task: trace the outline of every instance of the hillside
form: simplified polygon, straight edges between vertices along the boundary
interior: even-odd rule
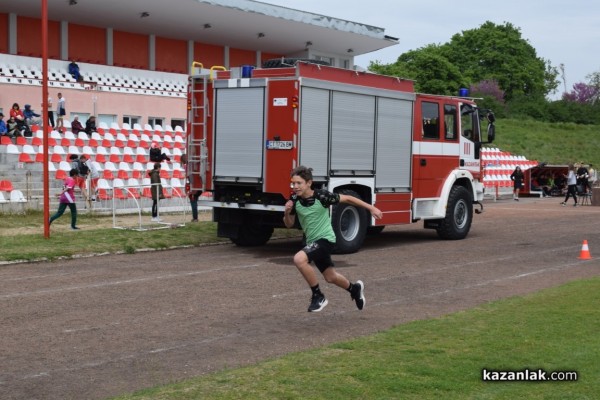
[[[491,145],[514,154],[523,155],[528,159],[551,164],[564,164],[583,161],[600,167],[600,125],[578,125],[570,123],[548,123],[531,120],[499,119],[496,124],[496,141]]]

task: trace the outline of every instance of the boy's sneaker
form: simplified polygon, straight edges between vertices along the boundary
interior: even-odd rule
[[[320,294],[313,294],[310,305],[309,304],[308,312],[318,312],[322,310],[328,303],[328,301],[322,293],[318,293]]]
[[[364,285],[362,281],[358,280],[355,284],[354,283],[350,292],[352,300],[354,300],[358,309],[362,310],[366,302],[366,300],[364,296]]]
[[[80,230],[80,228],[75,226],[76,227],[71,227],[72,230]]]
[[[566,202],[562,202],[560,203],[562,206],[566,206]]]

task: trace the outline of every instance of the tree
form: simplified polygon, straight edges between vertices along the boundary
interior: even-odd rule
[[[569,92],[563,94],[563,100],[568,101],[579,103],[586,103],[593,104],[598,98],[600,90],[596,87],[592,85],[580,82],[573,85],[573,90]]]
[[[508,101],[516,96],[534,99],[543,99],[558,87],[558,69],[551,66],[550,62],[538,57],[534,48],[521,35],[520,30],[509,23],[498,25],[488,21],[476,29],[467,30],[453,36],[448,43],[441,45],[432,44],[402,54],[395,63],[387,65],[372,62],[368,69],[374,72],[416,80],[417,90],[434,94],[455,94],[459,87],[467,87],[483,81],[496,81],[500,89],[505,92],[504,99]]]
[[[483,98],[476,103],[482,108],[492,109],[497,117],[505,117],[504,107],[505,109],[505,104],[504,100],[505,94],[499,87],[498,83],[494,80],[485,80],[472,85],[471,84],[470,91],[472,97]]]
[[[439,46],[435,45],[428,45],[428,46],[415,50],[408,51],[400,56],[396,63],[385,65],[371,62],[369,70],[382,74],[401,77],[415,80],[415,89],[420,92],[443,95],[456,95],[459,87],[467,86],[463,77],[458,68],[449,61],[442,53]]]
[[[497,81],[501,89],[505,91],[505,100],[509,100],[518,95],[525,95],[529,97],[544,97],[558,88],[558,70],[550,65],[548,61],[537,57],[535,49],[522,37],[519,29],[507,22],[503,25],[497,25],[491,22],[487,21],[477,29],[467,30],[453,36],[448,44],[443,46],[443,51],[447,58],[472,82],[492,79]]]

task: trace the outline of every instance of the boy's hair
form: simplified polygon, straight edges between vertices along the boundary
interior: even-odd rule
[[[154,164],[154,169],[156,170],[161,168],[161,163],[157,162]]]
[[[78,174],[78,170],[74,168],[69,171],[69,175],[70,177],[77,176]]]
[[[290,175],[291,177],[295,176],[299,176],[300,177],[306,181],[312,181],[313,177],[312,173],[313,169],[303,166],[298,166],[292,170]]]

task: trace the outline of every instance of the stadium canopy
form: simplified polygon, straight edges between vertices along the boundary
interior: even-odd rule
[[[255,1],[241,0],[47,0],[49,20],[52,20],[129,32],[204,43],[285,55],[294,54],[310,48],[319,52],[357,56],[398,44],[398,39],[386,35],[383,28]],[[0,11],[33,18],[41,17],[41,0],[16,0],[1,3]]]

